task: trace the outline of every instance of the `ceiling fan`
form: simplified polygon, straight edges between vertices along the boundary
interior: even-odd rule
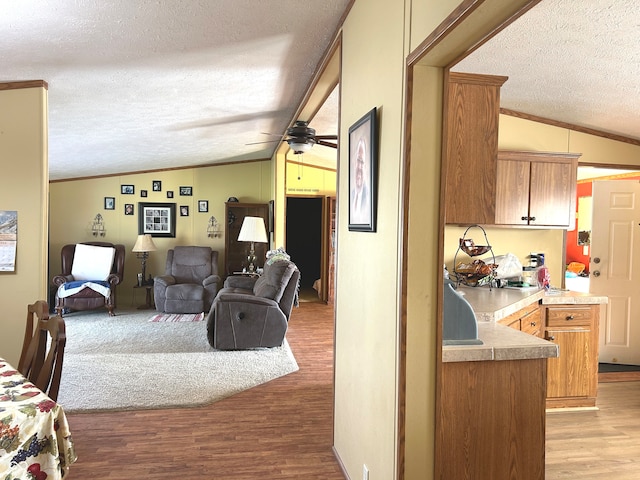
[[[291,149],[296,154],[302,154],[309,151],[315,144],[321,145],[333,148],[337,148],[337,135],[316,135],[316,130],[310,127],[306,121],[296,120],[293,126],[289,127],[284,135],[280,136],[280,140],[272,140],[277,141],[285,140]],[[249,144],[264,143],[269,142],[256,142]]]

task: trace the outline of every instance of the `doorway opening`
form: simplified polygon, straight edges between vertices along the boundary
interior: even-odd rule
[[[323,201],[322,197],[286,197],[286,219],[285,240],[287,252],[300,271],[300,301],[320,301],[318,293],[314,288],[314,284],[321,279],[322,257],[322,223]]]

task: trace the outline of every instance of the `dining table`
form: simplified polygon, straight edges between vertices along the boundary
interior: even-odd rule
[[[69,467],[77,459],[67,419],[63,407],[54,401],[25,377],[7,361],[0,357],[0,480],[60,480],[67,474]]]

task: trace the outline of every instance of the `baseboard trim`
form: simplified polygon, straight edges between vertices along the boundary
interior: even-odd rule
[[[627,372],[610,372],[598,373],[598,382],[600,383],[623,382],[640,381],[640,371],[631,371]]]

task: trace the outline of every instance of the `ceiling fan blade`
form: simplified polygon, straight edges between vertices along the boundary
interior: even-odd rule
[[[337,135],[316,135],[315,137],[316,139],[325,140],[337,140]]]
[[[337,144],[325,141],[326,140],[319,140],[317,136],[316,138],[316,143],[319,145],[321,145],[337,149]]]
[[[267,140],[269,141],[253,142],[244,144],[247,145],[253,145],[260,144],[273,143],[281,141],[279,140]]]

